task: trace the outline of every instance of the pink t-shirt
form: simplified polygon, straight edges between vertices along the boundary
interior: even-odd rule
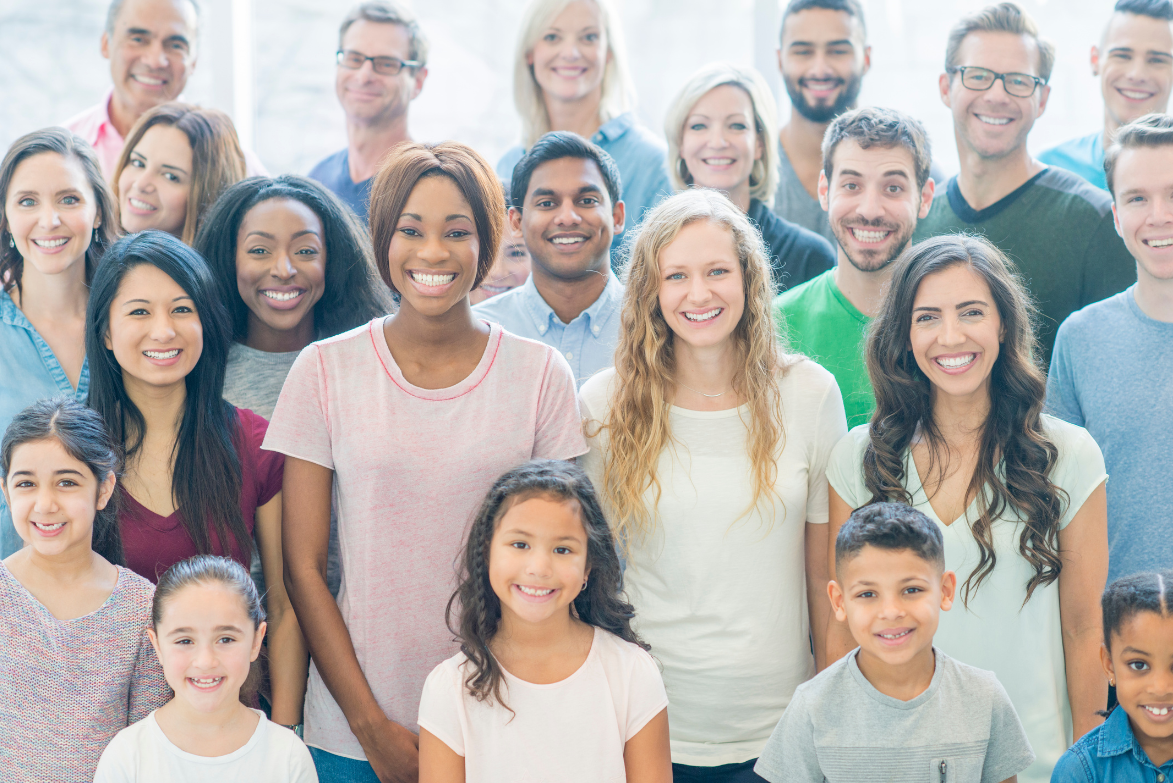
[[[334,496],[342,569],[338,602],[359,662],[377,700],[387,717],[415,731],[420,694],[429,671],[457,649],[445,625],[444,609],[455,586],[454,565],[467,527],[492,483],[504,472],[534,457],[569,459],[586,453],[572,372],[560,354],[546,345],[511,335],[493,323],[484,356],[470,375],[452,388],[426,390],[408,383],[391,355],[378,318],[366,325],[306,347],[291,368],[272,417],[263,447],[334,470]],[[306,744],[346,758],[365,759],[364,752],[312,662],[304,712]]]

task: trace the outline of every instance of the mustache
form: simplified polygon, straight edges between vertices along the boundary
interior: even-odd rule
[[[814,81],[823,82],[832,81],[832,87],[840,87],[846,84],[846,80],[840,77],[836,77],[832,80],[830,80],[823,78],[815,79],[808,77],[802,77],[797,80],[797,82],[801,87],[809,87],[809,82]]]
[[[855,219],[850,222],[841,222],[842,226],[847,229],[853,228],[872,229],[881,229],[899,233],[902,227],[898,224],[890,222],[882,218],[878,218],[873,220],[859,219]]]

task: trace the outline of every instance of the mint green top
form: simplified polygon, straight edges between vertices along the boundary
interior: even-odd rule
[[[792,350],[804,354],[832,373],[841,391],[849,428],[868,422],[875,407],[874,395],[864,360],[865,332],[871,319],[856,308],[839,290],[832,269],[778,296],[773,305],[780,334],[787,336]]]

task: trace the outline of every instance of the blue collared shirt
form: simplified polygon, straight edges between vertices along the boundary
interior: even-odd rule
[[[1124,710],[1117,706],[1104,723],[1087,733],[1064,754],[1054,768],[1050,783],[1160,783],[1173,782],[1173,760],[1158,767],[1154,765],[1137,741]]]
[[[1103,190],[1108,190],[1104,168],[1105,152],[1103,147],[1102,132],[1098,131],[1090,135],[1069,140],[1043,152],[1037,157],[1043,163],[1064,169],[1080,176],[1093,185]]]
[[[538,291],[531,275],[522,286],[490,298],[474,306],[473,313],[480,318],[498,323],[508,332],[546,344],[561,352],[573,371],[579,388],[594,373],[613,366],[615,349],[617,345],[624,288],[614,274],[609,274],[607,284],[597,300],[568,324],[563,323]]]
[[[49,346],[31,324],[6,291],[0,290],[0,435],[6,430],[12,419],[29,405],[43,398],[58,396],[72,397],[83,403],[87,399],[89,378],[88,361],[83,364],[77,389],[72,386],[64,370]],[[20,549],[24,543],[16,533],[8,507],[0,494],[0,559]]]

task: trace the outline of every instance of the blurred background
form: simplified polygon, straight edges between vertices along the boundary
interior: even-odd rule
[[[338,28],[352,0],[202,0],[199,60],[184,97],[191,102],[217,107],[233,115],[243,142],[255,150],[272,173],[306,173],[318,160],[346,145],[343,117],[333,91]],[[411,134],[420,141],[455,139],[472,145],[493,162],[518,139],[520,126],[513,108],[511,74],[519,22],[527,0],[413,0],[431,47],[428,81],[410,112]],[[25,132],[62,121],[100,101],[110,86],[109,66],[98,51],[107,0],[0,0],[0,151]],[[675,93],[697,67],[716,59],[756,66],[773,84],[783,120],[790,111],[775,63],[782,0],[615,0],[624,23],[640,118],[661,135],[664,112]],[[961,14],[988,4],[989,0],[864,0],[873,68],[865,79],[860,103],[898,108],[922,120],[930,132],[936,162],[946,174],[958,168],[950,115],[936,94],[948,29]],[[1102,108],[1098,85],[1090,73],[1089,53],[1114,5],[1114,0],[1018,0],[1058,48],[1050,104],[1031,134],[1030,147],[1035,153],[1067,138],[1092,132],[1102,125]]]

